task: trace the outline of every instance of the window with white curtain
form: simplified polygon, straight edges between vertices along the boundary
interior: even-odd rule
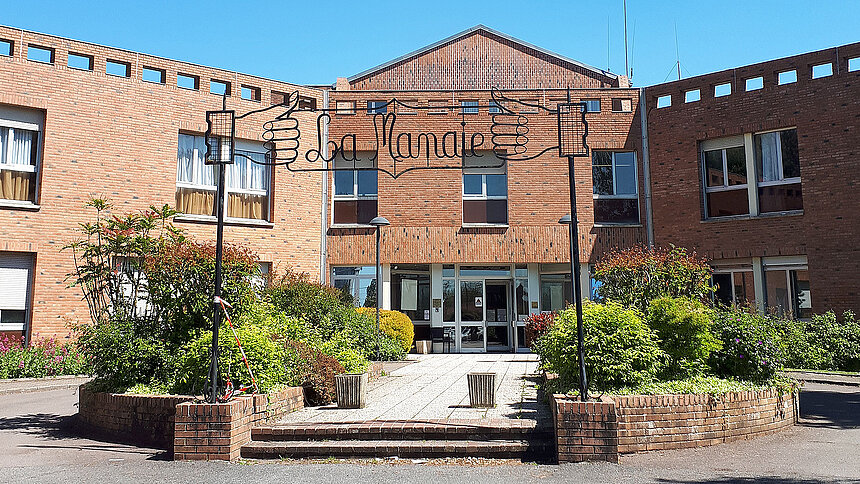
[[[760,213],[803,210],[797,133],[796,129],[783,130],[754,134],[754,143]]]
[[[226,204],[225,209],[227,218],[259,220],[268,220],[270,209],[270,167],[264,164],[266,159],[263,144],[237,140],[234,163],[226,166]],[[185,214],[215,216],[215,195],[217,187],[217,173],[215,165],[205,165],[206,148],[204,137],[186,134],[179,134],[177,165],[177,183],[176,200],[177,210]]]
[[[36,187],[39,162],[39,148],[42,116],[38,111],[9,107],[0,107],[0,199],[35,204],[36,200]]]

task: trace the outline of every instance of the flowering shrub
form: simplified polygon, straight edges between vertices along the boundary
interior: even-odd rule
[[[711,355],[711,365],[718,375],[760,382],[771,380],[784,363],[784,354],[781,342],[780,327],[783,322],[774,316],[757,314],[731,307],[714,311],[714,332],[722,342],[722,348]]]
[[[83,354],[73,342],[59,342],[53,338],[41,338],[34,341],[28,346],[24,346],[21,338],[2,335],[0,339],[0,379],[11,378],[43,377],[47,376],[87,374],[90,370],[89,363]]]
[[[413,344],[414,336],[414,326],[410,318],[405,314],[401,312],[393,310],[380,310],[380,331],[396,340],[402,348],[404,354],[410,351]],[[375,320],[376,308],[357,308],[358,312]]]
[[[525,342],[526,346],[530,347],[542,336],[549,330],[553,322],[555,315],[552,313],[538,313],[534,314],[531,314],[527,317],[525,327]]]
[[[638,308],[645,315],[650,301],[662,296],[704,299],[712,292],[711,281],[712,270],[705,259],[678,247],[667,249],[637,246],[629,249],[609,253],[594,266],[593,277],[599,282],[598,296],[603,299],[615,301],[625,306]]]

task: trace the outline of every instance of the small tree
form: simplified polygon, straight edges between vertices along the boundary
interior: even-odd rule
[[[660,297],[685,297],[693,299],[705,300],[713,291],[711,284],[712,270],[705,259],[678,247],[668,249],[637,246],[628,249],[608,253],[594,268],[593,276],[599,283],[598,296],[605,299],[615,301],[629,307],[634,307],[646,314],[648,305],[653,300]]]

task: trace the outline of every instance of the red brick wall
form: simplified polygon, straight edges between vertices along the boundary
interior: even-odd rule
[[[848,72],[848,58],[860,56],[860,42],[839,47],[653,86],[646,89],[646,95],[653,196],[654,230],[658,246],[672,244],[688,247],[715,259],[787,255],[806,255],[808,259],[813,311],[860,309],[860,293],[852,288],[860,285],[860,251],[856,242],[860,225],[860,199],[854,195],[860,171],[860,125],[857,120],[860,115],[860,71]],[[700,141],[764,130],[797,127],[803,198],[803,215],[755,217],[743,220],[704,221],[698,147]],[[811,80],[811,65],[833,62],[833,76]],[[797,69],[797,83],[777,86],[777,73]],[[764,89],[744,92],[745,79],[763,75]],[[732,83],[732,95],[714,99],[714,84]],[[701,89],[701,102],[684,103],[684,91]],[[672,107],[656,109],[657,97],[672,95]]]
[[[718,395],[657,395],[603,396],[599,402],[582,402],[565,395],[553,395],[552,404],[559,462],[579,462],[593,460],[617,461],[619,453],[627,453],[708,446],[741,439],[748,439],[791,427],[797,420],[796,395],[781,393],[774,389],[758,391],[735,392]]]
[[[618,415],[618,449],[620,453],[699,447],[755,437],[790,427],[795,423],[797,418],[795,396],[791,394],[783,394],[773,389],[759,391],[736,392],[713,396],[709,395],[612,396]]]
[[[79,393],[78,421],[101,431],[126,439],[171,450],[174,439],[174,423],[177,405],[195,398],[188,396],[130,395],[88,391],[87,385],[80,385]]]
[[[388,262],[425,262],[442,263],[471,262],[564,262],[569,260],[567,228],[558,224],[558,219],[569,211],[567,160],[559,157],[556,149],[530,161],[509,161],[508,166],[508,228],[462,228],[462,176],[460,170],[420,170],[407,173],[395,179],[379,174],[379,214],[391,220],[391,226],[383,230],[383,259]],[[491,97],[489,91],[333,91],[330,96],[331,108],[339,101],[356,101],[356,115],[333,115],[329,136],[338,142],[345,133],[358,133],[358,148],[371,149],[375,146],[372,116],[365,114],[367,101],[397,99],[427,107],[430,100],[444,100],[457,107],[461,100],[478,100],[482,106],[477,114],[465,115],[467,138],[477,131],[485,136],[484,149],[492,149],[490,138],[491,117],[486,106]],[[644,221],[644,213],[637,89],[583,89],[571,91],[571,100],[601,99],[601,112],[588,114],[589,130],[588,143],[592,149],[636,150],[640,183],[640,220]],[[607,249],[646,241],[643,227],[594,227],[591,158],[577,158],[576,170],[578,213],[580,224],[581,261],[594,260]],[[372,230],[331,228],[328,237],[328,260],[330,264],[368,264],[375,262],[375,239]],[[409,115],[398,115],[394,132],[434,132],[440,140],[445,131],[461,131],[459,109],[449,109],[447,114],[430,114],[425,109]],[[529,153],[557,145],[557,121],[554,114],[529,114]],[[553,109],[566,98],[567,90],[506,91],[506,96],[516,99],[530,99]],[[612,112],[612,98],[632,99],[633,112]],[[459,160],[439,160],[431,155],[430,164],[459,164]],[[390,155],[381,153],[380,166],[393,166]]]
[[[174,460],[234,460],[240,456],[241,447],[251,440],[251,428],[267,421],[276,420],[288,413],[303,408],[304,402],[304,393],[301,387],[292,387],[274,393],[235,398],[232,402],[216,404],[187,402],[176,406],[174,453]]]
[[[618,78],[608,73],[598,72],[557,58],[483,30],[479,30],[452,40],[420,54],[405,59],[385,68],[350,81],[351,89],[364,90],[388,89],[409,90],[444,89],[453,90],[498,88],[503,89],[599,88],[620,86]]]
[[[115,213],[140,210],[152,205],[175,204],[175,189],[178,135],[180,130],[201,134],[205,129],[205,111],[221,108],[221,97],[209,93],[209,78],[231,81],[233,89],[226,106],[240,113],[269,105],[271,91],[290,92],[298,90],[302,95],[322,100],[322,91],[256,77],[57,37],[0,27],[0,38],[14,41],[13,57],[0,57],[0,103],[42,110],[45,114],[44,143],[38,211],[0,207],[0,224],[3,228],[0,250],[36,253],[36,261],[31,328],[33,333],[66,335],[68,321],[89,321],[89,316],[79,290],[66,288],[65,276],[74,269],[71,253],[58,250],[77,236],[78,223],[91,220],[91,213],[83,209],[84,202],[93,196],[108,197],[116,204]],[[316,276],[319,272],[321,192],[319,174],[294,174],[279,166],[274,174],[272,223],[262,227],[227,225],[224,241],[246,245],[258,252],[264,261],[273,262],[276,269],[288,265]],[[30,43],[56,48],[53,66],[26,60],[26,45]],[[260,140],[264,116],[257,115],[237,124],[237,137]],[[200,239],[214,240],[215,224],[209,223],[176,222],[179,226]],[[67,68],[68,51],[95,56],[93,72]],[[121,78],[104,74],[106,58],[131,63],[131,78]],[[167,70],[165,85],[141,81],[143,65]],[[177,72],[200,76],[199,92],[176,87]],[[303,140],[316,140],[315,116],[299,114]],[[242,83],[262,88],[262,103],[241,99],[239,90]]]

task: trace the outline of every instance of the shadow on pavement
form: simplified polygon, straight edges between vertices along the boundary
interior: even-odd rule
[[[761,477],[721,477],[700,479],[700,478],[688,480],[662,479],[658,479],[654,482],[667,483],[674,483],[678,484],[693,483],[724,484],[743,483],[770,484],[811,484],[860,483],[860,480],[854,479],[849,480],[841,479],[818,479],[790,478],[767,476]]]
[[[19,447],[39,449],[64,448],[79,450],[145,454],[153,454],[147,460],[171,460],[171,452],[161,449],[154,449],[132,440],[127,441],[117,439],[78,424],[76,416],[37,413],[17,416],[0,418],[0,429],[29,435],[52,443],[42,443],[23,444]],[[62,441],[68,441],[68,445],[62,445]],[[86,443],[83,439],[91,441]]]
[[[839,429],[860,428],[860,392],[842,392],[819,390],[802,390],[800,394],[800,418],[799,425],[804,426]]]

